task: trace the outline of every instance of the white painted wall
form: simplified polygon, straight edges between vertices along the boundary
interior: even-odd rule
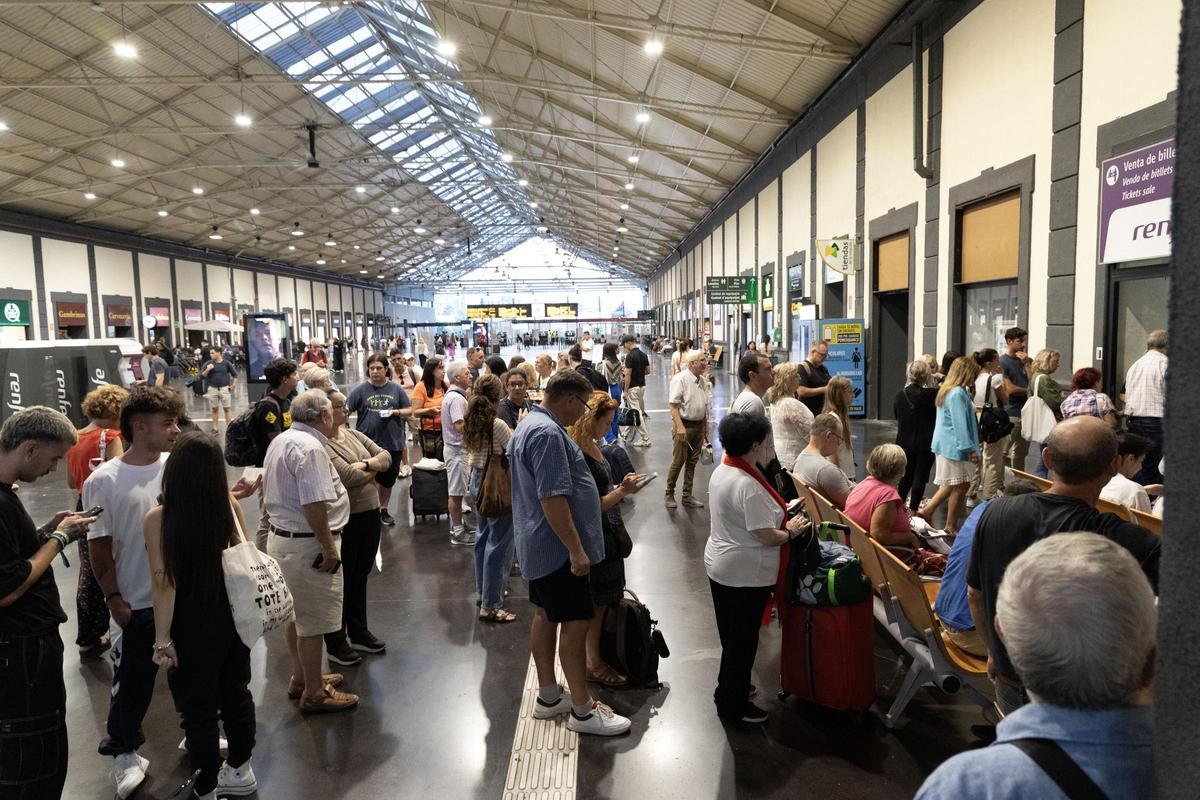
[[[208,295],[210,304],[215,303],[231,303],[229,268],[224,266],[210,264],[206,264]],[[231,319],[233,314],[231,310]]]
[[[758,194],[757,217],[757,244],[758,262],[762,270],[768,262],[775,262],[771,272],[763,272],[772,276],[773,286],[774,319],[776,324],[781,324],[779,311],[780,307],[781,285],[779,276],[782,270],[778,256],[779,237],[778,222],[778,181],[773,181]],[[773,331],[760,331],[759,338],[764,333],[769,333]]]
[[[1135,9],[1121,0],[1087,0],[1084,22],[1084,63],[1081,112],[1079,192],[1076,260],[1074,366],[1091,365],[1095,347],[1104,343],[1094,340],[1095,295],[1097,267],[1099,172],[1096,161],[1096,127],[1161,101],[1176,87],[1177,49],[1180,21],[1179,0],[1140,0]],[[1131,30],[1131,23],[1136,23],[1137,37]]]
[[[172,288],[170,266],[170,260],[163,256],[139,254],[138,258],[141,287],[143,298],[149,297],[172,298]],[[176,327],[181,324],[181,316],[176,308],[172,313],[172,325]],[[140,318],[145,312],[144,307],[139,314],[134,315]],[[195,299],[203,301],[202,288],[201,293]],[[99,262],[99,248],[97,248],[97,259]]]
[[[816,227],[814,238],[823,239],[855,235],[855,226],[857,123],[855,114],[851,113],[817,144],[816,197]],[[858,300],[850,300],[854,290],[854,278],[831,271],[818,278],[818,287],[846,279],[845,293],[848,316],[858,316]]]
[[[262,310],[270,309],[277,312],[281,309],[278,301],[276,289],[276,279],[274,275],[260,272],[257,276],[258,307]]]
[[[252,271],[234,268],[233,270],[235,309],[236,313],[236,305],[246,304],[257,307],[253,275]],[[235,313],[236,319],[241,319]]]
[[[0,286],[32,292],[29,335],[34,338],[41,338],[41,317],[37,293],[32,239],[30,235],[0,231],[0,264],[5,265],[0,273]],[[53,313],[51,308],[48,313]]]
[[[57,318],[54,304],[51,298],[52,292],[71,292],[86,295],[88,322],[87,327],[89,336],[94,335],[96,323],[93,312],[86,245],[78,243],[42,237],[43,269],[46,305],[52,339],[56,328]]]
[[[782,234],[784,260],[793,253],[802,251],[806,253],[805,275],[807,287],[812,285],[811,270],[807,262],[811,257],[812,246],[811,219],[811,153],[806,152],[798,160],[785,170],[782,176],[783,230]]]
[[[101,334],[106,333],[106,312],[103,300],[104,295],[124,295],[130,298],[135,338],[142,338],[144,331],[141,318],[145,312],[137,306],[133,276],[132,253],[128,251],[96,246],[94,250],[97,286],[97,291],[100,296],[99,311],[99,323]],[[163,296],[170,297],[170,292]]]
[[[953,274],[949,242],[952,210],[948,206],[949,188],[977,176],[985,169],[1004,166],[1033,154],[1036,158],[1030,249],[1030,306],[1027,313],[1031,352],[1044,347],[1046,260],[1048,243],[1054,19],[1055,5],[1043,0],[987,0],[944,36],[941,161],[941,205],[944,224],[940,225],[941,282],[939,296],[938,352],[946,350],[950,334],[950,296]]]

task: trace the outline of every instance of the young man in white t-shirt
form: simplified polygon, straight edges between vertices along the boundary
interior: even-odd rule
[[[1100,498],[1151,514],[1152,506],[1148,490],[1156,490],[1155,494],[1161,493],[1161,485],[1143,486],[1132,479],[1138,473],[1147,455],[1153,447],[1152,440],[1135,433],[1123,432],[1118,435],[1118,453],[1120,460],[1118,473],[1109,481],[1101,492]]]
[[[120,427],[127,448],[123,455],[100,465],[83,485],[83,506],[104,508],[88,533],[93,570],[114,620],[123,630],[105,735],[98,752],[115,757],[112,773],[118,798],[126,798],[144,781],[149,762],[136,753],[145,740],[141,725],[151,700],[158,667],[152,660],[155,637],[149,563],[144,543],[143,522],[147,512],[158,504],[163,466],[180,430],[177,419],[186,411],[182,399],[170,388],[141,386],[133,388],[121,408]]]
[[[593,363],[592,355],[594,347],[594,342],[589,331],[584,331],[579,343],[581,352],[581,358],[583,365],[591,367]]]

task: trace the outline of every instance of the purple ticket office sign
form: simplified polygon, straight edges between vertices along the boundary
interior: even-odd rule
[[[1100,201],[1098,259],[1099,264],[1126,262],[1167,257],[1171,254],[1171,202],[1175,169],[1175,139],[1168,140],[1113,157],[1102,162],[1100,170]]]

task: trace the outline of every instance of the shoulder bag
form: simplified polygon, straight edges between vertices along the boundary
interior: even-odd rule
[[[1108,796],[1066,752],[1054,740],[1045,738],[1023,738],[1008,742],[1023,752],[1052,780],[1069,800],[1108,800]]]
[[[1021,414],[1022,424],[1021,436],[1030,441],[1045,442],[1051,430],[1057,422],[1047,403],[1037,394],[1039,382],[1045,376],[1040,374],[1035,377]]]
[[[512,516],[511,477],[506,453],[494,453],[494,422],[489,441],[488,454],[476,499],[476,510],[479,515],[490,518]]]
[[[1014,426],[1007,413],[1003,409],[988,400],[993,391],[992,381],[990,377],[985,382],[986,386],[984,402],[979,419],[980,438],[986,443],[991,444],[998,442],[1006,436],[1013,430]]]
[[[252,648],[261,636],[280,627],[293,617],[294,601],[277,561],[247,540],[236,515],[231,509],[240,542],[222,551],[222,565],[226,590],[232,615],[239,638],[247,648]]]

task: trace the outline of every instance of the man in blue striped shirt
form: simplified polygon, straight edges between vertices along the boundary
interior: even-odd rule
[[[508,446],[512,480],[512,496],[515,542],[522,573],[528,582],[530,600],[537,608],[531,635],[531,648],[538,675],[539,690],[532,714],[539,720],[568,714],[567,728],[577,732],[611,736],[628,731],[631,722],[590,696],[586,681],[586,633],[594,613],[588,577],[590,565],[605,558],[599,493],[584,456],[565,430],[588,410],[593,387],[586,378],[570,368],[553,375],[546,385],[542,404],[533,406],[524,422],[518,426]],[[565,695],[555,676],[555,642],[571,696]]]

